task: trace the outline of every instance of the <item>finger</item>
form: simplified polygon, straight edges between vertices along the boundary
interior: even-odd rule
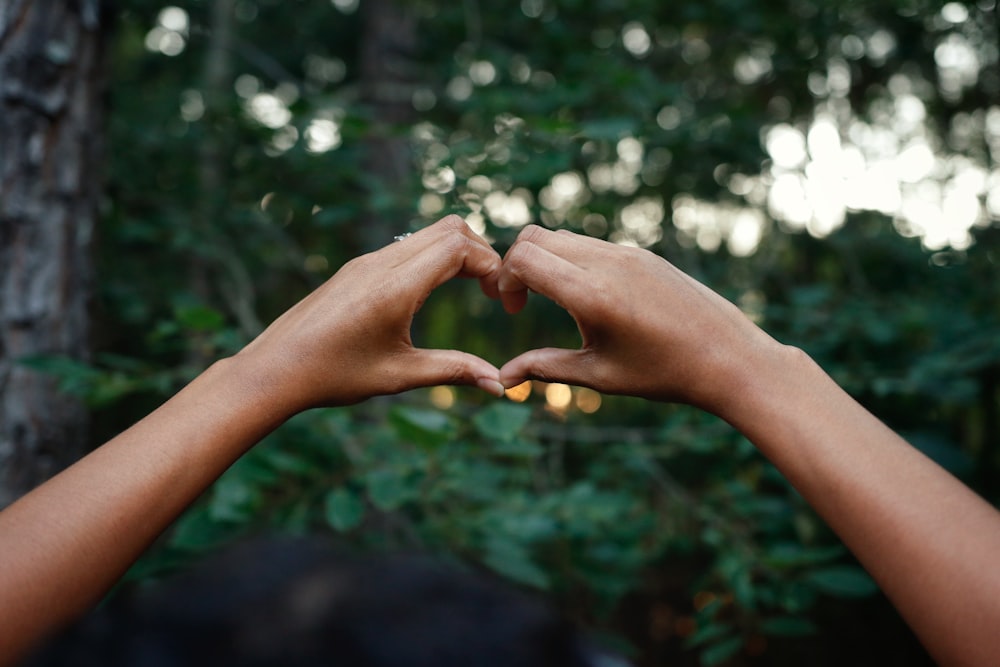
[[[495,250],[472,230],[460,217],[451,216],[434,224],[435,234],[429,234],[413,247],[418,248],[397,267],[414,276],[424,294],[428,293],[439,285],[456,276],[477,278],[487,296],[498,298],[497,281],[501,265],[501,258]],[[402,241],[407,244],[412,238]]]
[[[391,270],[398,271],[404,268],[421,272],[419,278],[408,277],[404,282],[416,289],[418,301],[424,298],[436,287],[454,276],[477,278],[484,293],[491,298],[500,298],[495,282],[499,272],[500,258],[496,251],[459,216],[450,215],[396,243],[392,243],[378,251],[387,258],[382,263]],[[421,263],[415,266],[410,264],[415,259]]]
[[[394,242],[387,245],[382,249],[395,253],[401,254],[405,256],[420,251],[432,243],[439,236],[443,233],[448,233],[458,228],[457,222],[458,216],[447,216],[412,233],[406,233],[396,237]]]
[[[495,396],[503,396],[505,390],[499,381],[499,369],[477,356],[457,350],[413,349],[405,356],[402,373],[407,389],[445,384],[454,385],[474,385]]]
[[[552,231],[536,225],[528,225],[520,232],[514,244],[526,242],[538,245],[571,262],[584,266],[594,257],[604,256],[609,252],[619,251],[621,246],[563,229]]]
[[[534,379],[550,382],[558,382],[580,386],[592,387],[597,379],[594,355],[586,350],[572,350],[557,348],[542,348],[525,352],[504,364],[500,371],[500,383],[508,389],[530,379]]]
[[[462,236],[495,253],[490,245],[470,227],[459,215],[449,215],[401,240],[386,247],[385,250],[391,250],[399,257],[399,262],[416,255],[438,244],[444,239],[458,235]]]
[[[500,295],[497,283],[500,271],[499,266],[497,271],[489,277],[480,278],[479,282],[481,289],[486,296],[492,299],[499,299]]]
[[[572,314],[572,305],[582,290],[587,290],[586,271],[558,254],[527,239],[519,239],[506,254],[499,274],[498,285],[500,297],[506,311],[512,314],[520,311],[526,303],[528,289],[550,298]]]
[[[510,314],[515,314],[521,311],[526,306],[528,295],[527,287],[522,287],[521,289],[504,291],[502,289],[499,294],[504,310]]]

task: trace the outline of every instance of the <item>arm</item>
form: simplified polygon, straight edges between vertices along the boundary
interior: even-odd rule
[[[745,434],[782,472],[838,534],[870,572],[936,660],[943,665],[994,665],[1000,661],[1000,602],[1000,513],[900,438],[846,394],[802,351],[779,344],[747,319],[735,306],[651,253],[561,232],[527,228],[506,256],[499,281],[502,301],[510,313],[522,309],[529,288],[553,299],[574,315],[584,340],[580,350],[541,349],[527,352],[502,366],[500,379],[508,388],[529,377],[588,386],[601,391],[690,403],[724,418]]]
[[[486,294],[495,297],[500,257],[458,218],[448,218],[406,239],[348,263],[334,277],[286,313],[236,356],[216,363],[152,414],[0,513],[0,664],[11,664],[42,637],[95,604],[150,543],[242,453],[291,416],[313,406],[351,404],[372,396],[440,383],[474,384],[496,395],[501,394],[497,368],[477,357],[456,351],[414,349],[409,334],[411,318],[433,289],[454,276],[478,277]]]

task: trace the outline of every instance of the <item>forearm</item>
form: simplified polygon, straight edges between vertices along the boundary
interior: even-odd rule
[[[478,279],[487,296],[498,297],[497,279],[501,261],[496,252],[458,217],[450,216],[406,239],[349,262],[325,283],[288,310],[232,359],[217,363],[158,410],[0,514],[0,664],[10,663],[43,635],[93,605],[169,523],[249,447],[296,412],[315,406],[349,405],[376,396],[445,383],[475,385],[502,396],[498,368],[478,357],[455,350],[415,349],[410,338],[413,315],[436,287],[456,276]]]
[[[4,539],[0,567],[0,663],[9,664],[44,635],[94,605],[152,541],[242,453],[289,416],[289,409],[270,400],[251,374],[232,358],[215,364],[152,414],[0,513],[0,535]]]
[[[941,665],[987,665],[1000,659],[1000,569],[996,564],[1000,548],[1000,513],[880,422],[837,386],[813,361],[795,349],[777,346],[745,378],[729,403],[717,412],[749,437],[804,496],[861,561]]]
[[[529,289],[546,296],[567,309],[579,325],[582,341],[580,350],[545,348],[524,352],[504,365],[499,376],[508,388],[528,378],[574,383],[608,392],[693,404],[723,417],[751,439],[853,550],[938,661],[945,665],[1000,665],[1000,570],[1000,514],[946,472],[907,444],[844,393],[820,368],[799,351],[778,344],[748,320],[738,308],[660,258],[648,252],[530,226],[524,229],[506,256],[497,285],[506,309],[513,314],[523,308]]]

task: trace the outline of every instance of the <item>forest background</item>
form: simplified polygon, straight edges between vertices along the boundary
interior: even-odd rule
[[[51,344],[14,358],[11,327],[25,326],[12,305],[32,278],[12,278],[14,249],[30,240],[8,187],[0,188],[0,266],[5,294],[0,314],[4,497],[142,417],[213,360],[232,353],[347,260],[450,213],[459,213],[502,252],[525,224],[534,223],[651,249],[725,295],[778,339],[803,348],[864,405],[995,504],[1000,472],[1000,10],[994,0],[943,3],[930,0],[831,1],[477,0],[128,0],[114,5],[13,0],[0,13],[0,84],[8,108],[32,96],[12,87],[10,43],[18,37],[17,13],[48,6],[50,39],[40,41],[45,68],[16,70],[48,94],[80,62],[92,94],[77,127],[93,162],[57,150],[45,159],[83,179],[69,189],[93,216],[93,233],[81,233],[83,216],[63,216],[84,255],[39,251],[90,304],[75,318],[57,317],[77,346]],[[590,390],[534,381],[498,402],[463,388],[437,387],[341,409],[311,411],[292,420],[230,469],[129,575],[135,582],[157,577],[248,532],[335,533],[357,549],[430,551],[538,590],[641,665],[920,665],[930,661],[870,579],[776,470],[726,424],[689,408],[600,395]],[[579,344],[574,322],[551,303],[536,297],[514,318],[468,285],[455,281],[432,295],[413,326],[418,345],[465,349],[497,364],[530,347]],[[53,386],[49,407],[68,429],[46,446],[17,448],[12,405],[31,387]],[[41,93],[24,114],[0,117],[0,184],[16,182],[18,118],[57,123]]]

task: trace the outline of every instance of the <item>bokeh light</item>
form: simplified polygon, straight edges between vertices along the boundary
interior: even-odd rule
[[[598,411],[602,404],[602,396],[597,392],[588,388],[582,387],[576,389],[575,402],[577,408],[582,412],[588,414],[592,414]]]
[[[184,9],[174,6],[166,6],[158,14],[156,24],[146,35],[144,43],[147,50],[160,53],[167,56],[178,56],[183,52],[187,44],[187,39],[189,31],[189,18],[187,13]]]
[[[436,408],[444,410],[453,407],[455,400],[455,394],[453,388],[449,386],[435,386],[430,389],[429,394],[430,401]]]
[[[506,389],[505,394],[507,398],[515,402],[524,402],[529,398],[532,392],[532,382],[529,380],[521,383],[513,387]]]
[[[549,383],[545,389],[545,397],[547,405],[551,408],[557,411],[564,411],[571,405],[573,397],[572,390],[568,385],[560,383]]]

